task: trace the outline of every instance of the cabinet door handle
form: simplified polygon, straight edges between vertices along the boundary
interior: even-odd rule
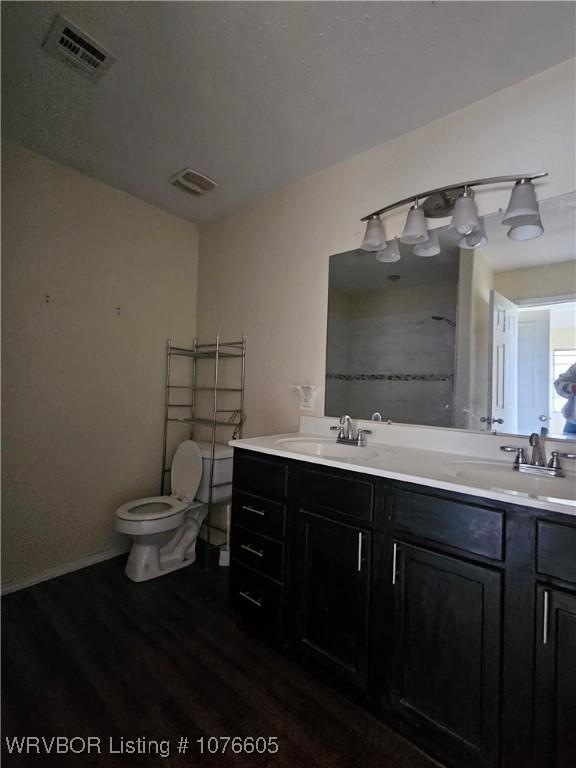
[[[543,595],[543,621],[542,638],[542,642],[544,645],[548,644],[549,628],[549,590],[544,590]]]
[[[248,511],[261,516],[265,516],[265,511],[254,508],[255,507],[244,505],[246,506],[242,506],[242,510]]]
[[[357,564],[357,571],[360,572],[362,571],[362,555],[363,537],[362,532],[358,532],[358,541]]]
[[[397,542],[393,542],[393,551],[392,574],[392,585],[396,584],[397,561]]]
[[[239,591],[239,595],[249,602],[257,606],[258,607],[262,607],[262,601],[257,599],[253,597],[247,592]]]
[[[248,552],[254,555],[262,558],[264,553],[263,550],[259,550],[255,549],[249,545],[245,544],[241,544],[241,549],[243,549]]]

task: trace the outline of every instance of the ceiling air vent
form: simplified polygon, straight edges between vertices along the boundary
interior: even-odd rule
[[[209,192],[217,187],[217,183],[210,178],[200,173],[189,168],[185,168],[170,178],[170,183],[179,189],[195,196],[200,196]]]
[[[44,50],[58,57],[64,59],[78,68],[89,78],[95,80],[100,79],[109,68],[115,59],[104,47],[63,16],[57,15],[42,46]]]

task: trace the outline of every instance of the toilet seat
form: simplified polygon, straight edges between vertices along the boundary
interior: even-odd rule
[[[158,496],[143,498],[131,501],[119,507],[116,514],[120,519],[131,521],[137,521],[158,520],[167,518],[184,511],[190,506],[189,503],[183,502],[173,496]]]

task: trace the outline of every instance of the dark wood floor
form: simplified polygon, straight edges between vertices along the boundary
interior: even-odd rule
[[[245,634],[236,624],[225,603],[225,569],[211,573],[194,566],[144,584],[133,584],[124,576],[122,557],[7,596],[2,600],[3,670],[3,764],[9,766],[162,766],[249,766],[283,768],[432,768],[435,764],[396,734],[277,651]],[[13,757],[6,754],[6,737],[27,735],[102,736],[102,755],[75,755]],[[276,755],[200,755],[195,741],[199,736],[278,736],[279,749]],[[108,754],[109,736],[117,746],[121,738],[170,739],[170,757]],[[191,744],[185,757],[175,754],[178,737],[188,736]]]

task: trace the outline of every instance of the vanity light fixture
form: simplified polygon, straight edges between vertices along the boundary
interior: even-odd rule
[[[428,238],[428,234],[425,215],[417,199],[414,204],[410,209],[407,218],[404,229],[400,238],[401,242],[407,244],[416,244],[425,242]]]
[[[379,215],[376,214],[369,217],[363,242],[362,241],[361,250],[372,252],[378,252],[386,247],[386,237],[384,227]]]
[[[386,263],[391,263],[399,261],[401,257],[398,238],[397,237],[388,243],[386,247],[380,251],[376,253],[376,260]]]
[[[428,232],[428,238],[426,241],[415,246],[413,251],[415,255],[422,257],[431,257],[440,254],[441,250],[439,242],[438,233],[438,229],[433,229]]]
[[[485,247],[488,242],[483,221],[479,220],[478,226],[473,229],[470,233],[462,237],[458,242],[459,247],[463,249],[473,249]]]
[[[513,189],[509,204],[501,223],[512,226],[507,236],[514,240],[524,240],[533,239],[540,236],[543,232],[535,190],[531,180],[525,179],[519,179]]]
[[[441,251],[437,244],[438,234],[427,228],[426,219],[445,218],[452,215],[452,226],[462,237],[458,240],[460,247],[472,249],[485,246],[488,242],[483,224],[479,218],[474,197],[474,187],[514,182],[511,198],[501,223],[509,226],[508,238],[519,241],[532,239],[541,235],[543,231],[533,180],[549,176],[545,170],[520,174],[477,179],[433,189],[415,196],[405,198],[365,216],[361,220],[368,223],[361,249],[378,254],[376,258],[381,261],[397,261],[400,254],[397,239],[387,246],[381,215],[402,206],[411,205],[399,242],[415,245],[414,254],[421,256],[433,256]]]
[[[544,231],[540,216],[527,216],[520,219],[515,225],[511,227],[507,234],[508,237],[513,240],[520,241],[534,239],[542,235]]]
[[[478,214],[473,191],[465,186],[463,193],[457,197],[455,204],[451,225],[460,235],[469,235],[479,224]]]

